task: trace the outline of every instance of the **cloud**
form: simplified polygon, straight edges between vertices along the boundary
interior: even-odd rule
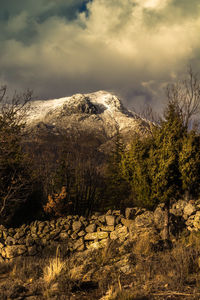
[[[4,5],[0,15],[1,32],[0,37],[0,51],[1,55],[0,64],[0,78],[8,83],[11,87],[23,89],[28,87],[33,89],[39,98],[49,98],[64,96],[79,92],[86,92],[105,89],[115,92],[123,97],[129,105],[139,106],[141,102],[151,102],[156,106],[160,108],[163,97],[163,89],[167,83],[180,75],[190,62],[198,69],[200,42],[198,38],[200,27],[200,7],[197,0],[191,0],[189,5],[187,0],[96,0],[90,1],[38,0],[37,5],[32,1],[20,1],[18,6],[10,0]]]

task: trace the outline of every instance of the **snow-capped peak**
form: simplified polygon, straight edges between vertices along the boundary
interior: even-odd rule
[[[65,97],[57,99],[45,100],[37,100],[29,102],[29,111],[27,117],[27,124],[31,126],[37,125],[38,123],[42,122],[46,124],[61,128],[79,127],[82,129],[100,131],[108,136],[113,136],[116,132],[116,130],[124,131],[137,131],[139,127],[146,127],[147,123],[136,115],[135,113],[130,111],[125,108],[119,98],[111,93],[104,91],[97,91],[97,92],[85,94],[76,94],[70,97]]]

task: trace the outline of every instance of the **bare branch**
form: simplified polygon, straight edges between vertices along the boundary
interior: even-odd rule
[[[167,88],[166,92],[168,100],[174,102],[178,105],[184,121],[185,126],[188,127],[190,122],[191,122],[192,118],[200,112],[200,81],[197,73],[194,73],[191,67],[189,67],[186,78],[175,83],[173,83],[167,86]]]

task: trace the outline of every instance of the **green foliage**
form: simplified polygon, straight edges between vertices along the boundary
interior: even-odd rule
[[[150,166],[149,170],[152,181],[151,192],[151,200],[158,202],[163,202],[165,203],[171,199],[176,199],[180,194],[182,185],[181,184],[181,175],[179,169],[179,153],[181,150],[182,144],[182,140],[186,133],[186,131],[181,114],[177,105],[170,101],[164,115],[165,119],[161,123],[160,127],[155,130],[153,144],[151,148],[150,155]]]
[[[182,144],[182,148],[179,154],[179,167],[181,175],[182,185],[183,189],[190,198],[190,196],[194,197],[197,197],[200,193],[200,183],[199,185],[200,179],[200,136],[196,134],[196,131],[192,131],[183,139]]]
[[[132,142],[130,149],[122,156],[122,174],[124,179],[129,183],[131,187],[132,199],[135,205],[143,206],[151,208],[153,205],[150,198],[151,194],[151,179],[148,172],[149,164],[149,153],[151,145],[151,138],[141,139],[137,134]]]
[[[128,198],[130,188],[129,184],[122,174],[122,165],[123,161],[122,158],[125,152],[125,146],[120,136],[119,132],[117,132],[117,134],[115,138],[113,150],[111,152],[108,158],[107,164],[105,170],[105,186],[103,196],[103,208],[106,210],[112,208],[119,208],[123,205],[123,201]]]
[[[151,136],[143,137],[135,136],[130,148],[123,153],[121,161],[122,171],[123,178],[128,182],[131,187],[131,193],[134,204],[150,208],[153,208],[157,203],[162,202],[168,206],[170,201],[178,198],[187,192],[194,197],[199,196],[200,182],[200,153],[199,149],[200,143],[200,136],[194,131],[188,132],[182,116],[182,112],[177,103],[170,100],[164,114],[164,118],[161,122],[160,126],[154,128]]]

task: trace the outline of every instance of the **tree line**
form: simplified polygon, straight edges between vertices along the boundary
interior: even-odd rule
[[[170,203],[178,198],[197,199],[200,195],[200,139],[198,127],[193,117],[199,112],[200,102],[200,84],[197,75],[190,69],[186,79],[169,85],[167,89],[167,97],[168,101],[162,116],[157,124],[153,123],[149,134],[144,136],[135,135],[131,144],[126,145],[118,132],[115,137],[112,151],[108,155],[98,150],[101,142],[98,138],[85,132],[75,133],[62,133],[55,143],[55,137],[35,135],[28,133],[25,122],[26,103],[30,101],[32,95],[30,91],[20,95],[15,94],[9,104],[6,98],[6,87],[2,87],[0,91],[1,108],[0,115],[0,223],[8,225],[24,221],[24,215],[29,219],[38,217],[42,218],[63,216],[69,213],[87,215],[96,210],[104,211],[110,208],[124,208],[128,205],[146,207],[153,210],[157,204],[161,202],[165,204],[165,225],[166,240],[168,236],[168,216]]]

